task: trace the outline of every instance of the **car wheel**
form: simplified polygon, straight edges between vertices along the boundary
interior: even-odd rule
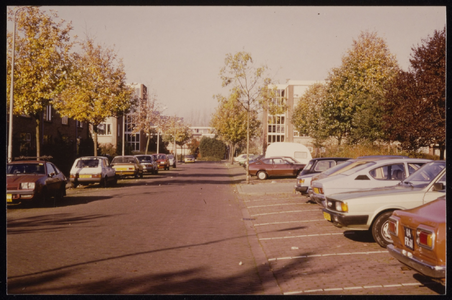
[[[43,207],[47,205],[50,201],[50,197],[47,191],[48,190],[44,188],[41,192],[41,194],[39,198],[37,199],[38,201],[38,205]]]
[[[59,201],[61,201],[65,195],[66,194],[65,189],[65,185],[62,185],[62,186],[55,196],[55,199]]]
[[[102,178],[100,183],[101,187],[106,188],[108,185],[108,176],[107,176],[103,178]]]
[[[257,173],[257,177],[261,180],[263,180],[267,179],[267,173],[264,171],[260,171]]]
[[[77,187],[79,184],[78,183],[74,181],[73,183],[72,183],[74,188],[78,188]]]
[[[117,185],[117,176],[115,176],[112,181],[112,185],[115,186]]]
[[[140,178],[143,178],[143,172],[140,173]]]
[[[389,224],[388,218],[392,215],[392,211],[388,211],[388,212],[383,213],[378,216],[377,217],[374,222],[371,229],[373,238],[381,247],[386,248],[387,246],[388,245],[393,243],[390,235],[388,230]]]
[[[153,174],[158,175],[158,169],[154,171],[156,172]]]

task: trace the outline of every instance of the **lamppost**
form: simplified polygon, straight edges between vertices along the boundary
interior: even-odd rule
[[[11,72],[10,76],[11,80],[10,85],[10,96],[9,117],[9,121],[8,144],[8,162],[12,162],[12,151],[13,129],[13,112],[14,90],[14,75],[15,53],[15,47],[16,25],[16,16],[18,11],[29,6],[24,6],[16,9],[13,16],[13,26],[12,49]]]

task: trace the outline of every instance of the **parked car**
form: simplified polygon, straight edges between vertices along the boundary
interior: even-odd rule
[[[169,160],[170,165],[174,168],[176,168],[176,157],[174,155],[170,154],[171,155],[167,155]]]
[[[314,175],[320,173],[337,165],[340,165],[351,158],[344,158],[328,157],[326,158],[315,158],[309,161],[309,162],[298,175],[295,187],[295,190],[303,194],[308,194],[308,188],[310,187],[311,179]]]
[[[407,177],[415,172],[423,165],[431,160],[427,159],[405,158],[398,158],[373,160],[373,158],[358,160],[346,167],[340,172],[333,176],[312,182],[312,188],[313,192],[312,199],[317,203],[322,205],[325,197],[332,194],[351,191],[361,189],[365,189],[388,186],[394,186]]]
[[[140,164],[143,168],[143,173],[149,173],[154,175],[158,174],[158,169],[157,162],[152,155],[135,155],[135,156],[138,160]]]
[[[109,183],[112,184],[117,184],[116,171],[110,165],[109,161],[107,157],[99,156],[87,156],[78,158],[74,161],[73,165],[70,171],[70,181],[75,188],[79,185],[86,185],[94,183],[98,183],[103,187],[107,187]]]
[[[254,155],[253,157],[249,159],[249,163],[253,163],[260,159],[266,157],[263,155]],[[241,165],[246,169],[247,163],[246,161]]]
[[[169,170],[170,168],[170,163],[167,155],[165,154],[153,154],[154,158],[157,162],[157,165],[159,169]]]
[[[324,218],[338,227],[345,227],[354,230],[366,230],[370,229],[374,239],[380,246],[385,247],[393,242],[388,231],[388,220],[394,210],[399,210],[410,209],[432,201],[445,194],[446,181],[446,174],[445,161],[433,161],[426,164],[417,171],[395,186],[379,188],[360,190],[349,192],[327,195],[325,205],[323,209]]]
[[[14,161],[7,164],[7,183],[7,198],[6,196],[7,205],[25,203],[29,203],[44,204],[50,197],[54,197],[57,200],[61,200],[66,194],[66,189],[67,179],[63,173],[52,163],[47,161],[41,160],[36,161],[28,160],[22,161]]]
[[[131,155],[127,155],[125,156],[118,156],[114,157],[111,163],[111,166],[115,169],[117,177],[133,176],[136,178],[141,177],[142,179],[143,175],[143,168],[136,157]]]
[[[410,158],[406,156],[390,155],[376,155],[374,156],[361,156],[355,159],[351,159],[344,162],[318,174],[314,175],[311,179],[310,187],[308,189],[308,194],[311,201],[315,202],[314,195],[312,188],[313,183],[318,180],[339,174],[357,166],[359,166],[364,160],[369,161],[373,161],[383,159],[389,159]]]
[[[239,155],[240,156],[234,158],[234,161],[238,162],[238,164],[242,166],[247,160],[247,154],[243,154]],[[255,154],[250,154],[249,156],[249,160],[251,160],[254,155]]]
[[[423,275],[436,279],[442,283],[445,284],[446,262],[446,235],[447,231],[446,222],[446,196],[444,195],[436,200],[412,209],[394,211],[388,222],[388,231],[392,238],[393,244],[387,246],[389,253],[403,264]]]
[[[296,176],[305,166],[305,164],[295,163],[288,158],[282,157],[273,157],[269,158],[262,158],[253,163],[249,164],[249,176],[256,176],[263,181],[269,177],[282,176]]]
[[[195,161],[195,157],[192,155],[185,155],[184,160],[185,163],[194,163]]]

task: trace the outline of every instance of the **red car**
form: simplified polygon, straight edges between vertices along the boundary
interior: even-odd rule
[[[159,169],[169,170],[170,168],[170,164],[168,156],[165,154],[153,154],[154,158],[157,160],[157,164]]]
[[[271,157],[269,158],[262,158],[254,162],[249,164],[249,175],[253,176],[257,176],[259,179],[263,180],[269,177],[278,176],[291,176],[296,177],[299,173],[305,166],[305,164],[297,163],[293,158],[287,157]]]
[[[15,161],[7,164],[7,205],[34,202],[32,203],[44,204],[50,197],[54,197],[56,199],[62,199],[66,194],[66,187],[67,179],[63,173],[51,162],[41,160],[37,161],[28,160],[26,161]]]

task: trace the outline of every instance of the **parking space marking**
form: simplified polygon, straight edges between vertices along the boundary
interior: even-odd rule
[[[265,240],[272,240],[285,239],[296,238],[313,237],[324,236],[339,235],[343,235],[342,231],[338,233],[333,233],[315,234],[309,234],[305,235],[289,236],[280,237],[264,238],[260,238],[258,239],[262,241]]]
[[[361,255],[378,254],[382,254],[382,253],[386,254],[389,252],[385,251],[371,251],[367,252],[363,252],[345,253],[347,254],[341,253],[319,254],[312,255],[294,256],[290,257],[272,258],[268,259],[268,261],[276,261],[283,260],[298,259],[304,258],[321,257],[333,256],[348,255],[356,255],[363,254]]]
[[[301,210],[287,211],[277,212],[267,213],[257,214],[251,215],[252,217],[256,216],[271,215],[278,214],[295,213],[305,212],[312,211],[318,211],[318,209],[314,210]]]
[[[270,207],[286,205],[305,205],[307,204],[299,203],[280,203],[282,204],[277,204],[263,205],[249,206],[246,208],[253,208]]]
[[[426,283],[422,283],[418,282],[419,283],[405,283],[388,285],[384,285],[362,286],[349,287],[337,288],[330,288],[320,289],[306,290],[286,292],[282,293],[285,295],[292,295],[306,293],[323,292],[338,291],[355,290],[364,289],[385,288],[390,288],[406,286],[417,286],[426,285]]]
[[[326,220],[322,218],[322,219],[304,220],[290,221],[280,222],[262,223],[258,224],[254,224],[254,226],[258,226],[273,225],[287,224],[289,223],[312,222],[322,221]]]

